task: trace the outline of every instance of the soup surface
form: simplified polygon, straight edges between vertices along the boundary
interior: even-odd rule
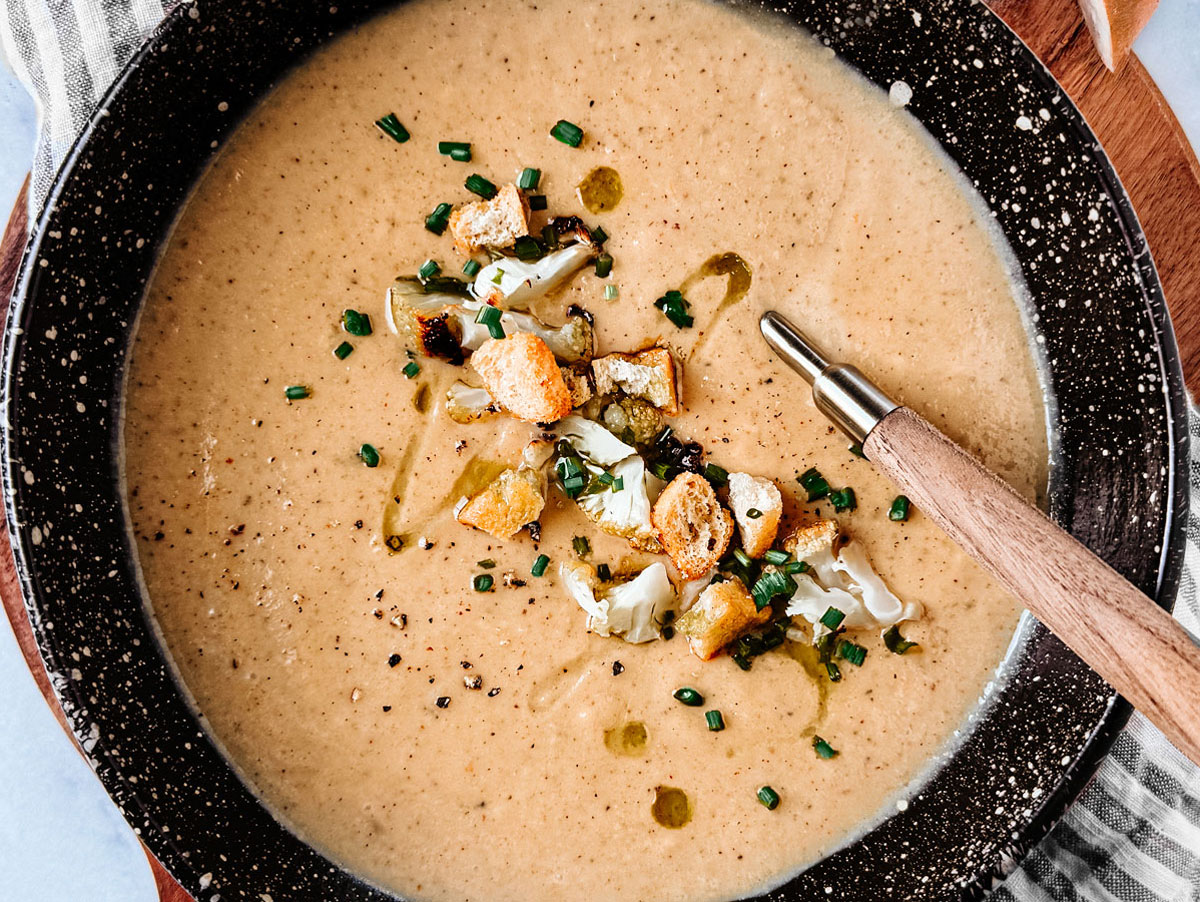
[[[728,899],[777,883],[889,810],[961,725],[1003,656],[1019,608],[917,511],[900,523],[886,516],[896,492],[813,407],[806,386],[774,359],[756,331],[760,312],[777,308],[973,451],[1031,498],[1044,486],[1044,410],[1006,266],[970,197],[909,116],[800,33],[698,1],[417,0],[332,43],[286,79],[220,152],[181,218],[150,288],[136,342],[126,391],[125,474],[132,525],[153,613],[182,680],[226,753],[275,814],[338,862],[393,892],[434,900]],[[609,232],[614,273],[600,280],[589,266],[534,310],[553,323],[574,303],[594,314],[597,354],[667,342],[684,361],[683,412],[671,425],[722,467],[774,478],[784,491],[786,523],[831,507],[808,500],[794,477],[814,466],[836,487],[853,486],[858,508],[836,515],[897,595],[926,609],[903,630],[920,648],[890,655],[876,631],[857,634],[868,657],[832,684],[802,642],[789,642],[740,669],[725,655],[701,662],[680,638],[636,645],[592,634],[557,573],[578,534],[590,537],[592,562],[627,571],[661,559],[599,532],[561,492],[550,491],[538,544],[526,532],[503,542],[454,522],[462,475],[483,462],[513,461],[538,428],[503,416],[459,426],[441,402],[462,368],[423,358],[410,379],[403,344],[385,328],[384,294],[395,277],[435,258],[452,275],[464,262],[423,220],[439,202],[469,202],[463,178],[478,172],[500,185],[537,166],[551,213],[578,214]],[[705,260],[736,253],[752,273],[748,293],[719,311],[730,278],[703,275]],[[623,196],[586,211],[576,187],[601,164],[619,174]],[[684,284],[696,325],[677,329],[652,302]],[[371,314],[374,334],[350,337],[341,327],[345,307]],[[371,124],[392,109],[413,137],[397,144]],[[560,118],[585,129],[578,149],[548,136]],[[437,153],[442,140],[471,142],[471,163]],[[705,708],[682,706],[671,693],[683,685],[704,693]],[[410,540],[398,554],[384,544],[399,523]],[[379,450],[379,466],[367,467],[357,452],[365,442]],[[771,811],[755,797],[765,784],[782,799]],[[703,710],[720,709],[726,729],[709,731]],[[285,386],[310,385],[311,397],[288,401]],[[828,760],[813,752],[816,734],[838,752]],[[543,578],[529,575],[539,553],[552,559]],[[472,586],[481,573],[495,576],[490,592]],[[331,353],[345,339],[354,349],[344,360]]]

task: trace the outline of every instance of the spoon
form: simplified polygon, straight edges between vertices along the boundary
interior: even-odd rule
[[[1148,718],[1184,755],[1200,765],[1200,642],[1153,601],[917,413],[890,400],[853,365],[831,362],[799,329],[778,313],[766,312],[760,320],[760,331],[775,352],[811,384],[815,405],[853,440],[861,444],[864,456],[899,487],[910,500],[1003,585],[1098,674]]]

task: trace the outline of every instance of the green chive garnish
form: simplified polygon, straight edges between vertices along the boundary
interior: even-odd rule
[[[540,259],[544,254],[542,247],[536,239],[530,236],[520,236],[514,243],[514,252],[518,259],[524,262],[531,262]]]
[[[309,398],[311,395],[311,390],[308,386],[300,385],[293,385],[285,388],[285,397],[289,400],[297,400]]]
[[[715,709],[706,712],[705,716],[709,731],[718,732],[725,729],[725,725],[721,711]]]
[[[717,465],[710,463],[705,466],[703,476],[711,482],[720,485],[725,485],[728,481],[728,471]]]
[[[865,455],[861,443],[855,443],[848,446],[850,453],[857,457],[865,459]]]
[[[754,584],[751,591],[757,610],[761,610],[768,606],[777,595],[790,595],[796,588],[795,582],[784,571],[770,570],[762,575]]]
[[[759,801],[763,805],[769,810],[775,810],[778,806],[780,801],[780,797],[776,791],[768,785],[764,785],[758,789],[756,794]]]
[[[830,661],[825,663],[827,675],[831,682],[838,682],[842,678],[840,669],[837,664]]]
[[[372,327],[369,315],[352,309],[347,308],[343,314],[343,327],[345,331],[353,335],[361,337],[372,335]]]
[[[603,582],[610,582],[612,578],[610,566],[606,563],[601,563],[596,569],[598,579]]]
[[[683,687],[673,691],[673,697],[685,705],[692,707],[698,707],[704,705],[704,698],[699,692],[689,687]]]
[[[493,284],[498,285],[502,283],[505,272],[503,269],[497,269],[497,271],[491,280]]]
[[[762,517],[762,511],[756,508],[749,508],[746,512],[746,516],[750,519],[758,519]]]
[[[471,259],[466,262],[462,269],[463,273],[469,277],[473,277],[478,274],[482,267],[478,261]]]
[[[439,141],[437,147],[440,154],[450,156],[454,161],[467,162],[471,160],[471,144],[467,142],[461,142]]]
[[[376,448],[370,444],[364,443],[359,450],[358,455],[364,464],[369,468],[373,468],[377,467],[380,461],[380,455]]]
[[[528,198],[531,211],[542,211],[547,209],[548,205],[547,197],[544,195],[533,195]]]
[[[518,179],[517,184],[519,188],[526,190],[533,190],[537,189],[540,179],[541,173],[539,169],[527,167],[523,169]]]
[[[591,237],[594,244],[599,245],[603,245],[609,237],[608,233],[601,227],[599,226],[591,230]]]
[[[441,270],[440,265],[435,261],[431,259],[427,259],[421,266],[418,271],[418,277],[423,282],[438,274]]]
[[[448,203],[439,203],[435,209],[425,218],[425,228],[430,231],[438,235],[443,234],[448,224],[452,209],[452,205]]]
[[[624,488],[624,484],[623,477],[617,477],[613,482],[611,489],[614,492],[621,492]]]
[[[655,301],[655,306],[662,311],[667,318],[675,325],[680,328],[687,328],[692,326],[694,319],[687,311],[690,306],[679,290],[671,290]]]
[[[619,287],[615,284],[609,284],[604,287],[604,300],[614,300],[618,298],[619,294]]]
[[[485,592],[490,590],[494,584],[494,578],[489,574],[479,574],[474,577],[473,582],[474,590],[478,592]]]
[[[733,554],[738,563],[745,567],[749,567],[753,564],[753,560],[747,555],[743,549],[739,548],[735,548]]]
[[[831,491],[828,496],[836,512],[853,511],[857,505],[856,495],[854,491],[851,487],[846,487],[840,490]]]
[[[374,123],[382,131],[398,143],[405,143],[411,138],[410,134],[407,130],[400,122],[394,113],[388,113]]]
[[[611,486],[614,481],[614,477],[606,471],[599,474],[598,478],[601,483],[607,486]]]
[[[475,319],[476,323],[485,325],[488,329],[490,336],[495,339],[502,339],[506,336],[500,321],[501,319],[501,311],[497,307],[489,305],[484,305],[478,312]]]
[[[470,191],[480,196],[485,200],[490,200],[496,195],[498,190],[492,182],[478,174],[472,174],[465,181],[465,187]]]
[[[575,536],[572,540],[572,547],[577,556],[583,557],[591,553],[591,548],[589,540],[584,536]]]
[[[782,565],[788,562],[790,555],[787,551],[773,549],[768,551],[764,554],[764,558],[768,563],[776,565]]]
[[[813,747],[817,755],[821,758],[826,760],[833,759],[838,753],[828,742],[819,736],[813,736]]]
[[[488,558],[477,562],[477,565],[483,569],[493,569],[496,565],[496,560]]]
[[[353,345],[346,341],[344,341],[334,349],[333,354],[340,360],[345,360],[354,350]]]
[[[531,574],[535,577],[539,577],[543,576],[551,559],[546,554],[540,554],[536,559],[531,568]]]
[[[559,141],[572,147],[576,147],[580,146],[584,134],[582,129],[576,125],[566,120],[559,120],[553,127],[550,132],[553,137]]]
[[[731,656],[735,664],[744,671],[750,671],[752,664],[748,657],[740,653],[736,653]]]
[[[402,372],[405,377],[409,379],[415,378],[420,373],[420,366],[414,361],[410,361],[403,367]]]
[[[845,618],[845,614],[837,608],[830,606],[821,617],[819,623],[831,630],[837,629]]]
[[[893,501],[889,510],[888,518],[893,521],[903,521],[907,520],[909,514],[910,502],[908,498],[903,495],[899,495]]]
[[[828,482],[816,468],[811,468],[798,477],[798,481],[808,494],[808,501],[813,501],[828,496],[831,490]]]
[[[848,661],[856,666],[862,667],[867,652],[866,648],[850,641],[844,639],[839,641],[837,652],[838,656],[843,659]]]
[[[595,273],[598,278],[607,278],[612,271],[613,263],[613,259],[610,254],[604,253],[597,257],[595,264]]]
[[[917,643],[906,640],[899,631],[898,626],[892,625],[883,635],[885,645],[890,652],[901,655],[905,654],[910,648],[917,647]]]

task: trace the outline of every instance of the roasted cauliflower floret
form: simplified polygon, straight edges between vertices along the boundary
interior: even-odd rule
[[[648,446],[662,430],[663,421],[659,410],[648,402],[637,398],[624,397],[602,408],[601,419],[608,429],[623,440],[629,439],[635,444]]]

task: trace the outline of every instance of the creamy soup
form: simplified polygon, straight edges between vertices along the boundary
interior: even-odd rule
[[[1004,655],[1019,608],[915,509],[904,523],[887,518],[896,492],[813,407],[806,385],[774,358],[757,333],[758,315],[777,308],[970,449],[1032,499],[1044,486],[1044,410],[1005,258],[960,179],[907,114],[800,33],[702,2],[417,0],[330,44],[282,82],[221,151],[183,213],[149,290],[128,373],[124,442],[128,504],[150,605],[181,680],[229,758],[280,820],[343,866],[396,893],[429,900],[729,899],[777,884],[888,812],[962,724]],[[901,626],[918,649],[889,654],[877,630],[854,634],[868,655],[833,684],[804,640],[786,643],[739,669],[726,654],[701,662],[680,637],[637,644],[593,634],[558,576],[576,535],[589,537],[592,561],[626,573],[663,559],[598,531],[559,490],[550,489],[537,543],[526,531],[504,542],[455,522],[453,503],[483,464],[514,461],[539,428],[502,415],[461,426],[447,417],[442,398],[465,368],[421,357],[411,379],[403,343],[385,327],[385,291],[430,258],[455,276],[465,260],[423,222],[439,202],[468,203],[467,175],[513,183],[524,167],[539,167],[550,214],[577,214],[608,232],[614,271],[602,280],[590,265],[533,309],[554,324],[576,303],[594,314],[597,355],[665,341],[685,363],[678,435],[701,443],[713,464],[775,479],[784,492],[786,524],[832,511],[827,499],[810,503],[795,477],[815,466],[834,487],[853,486],[858,507],[835,515],[899,598],[923,603],[924,617]],[[600,165],[616,171],[623,190],[587,211],[576,187]],[[727,253],[745,261],[751,284],[722,307],[731,279],[703,266]],[[652,302],[683,286],[696,323],[679,329]],[[391,110],[413,137],[399,144],[372,125]],[[370,314],[373,335],[347,335],[343,309]],[[560,118],[585,130],[579,148],[549,136]],[[470,163],[438,154],[437,141],[471,142]],[[700,709],[680,704],[671,693],[686,685],[706,697]],[[770,810],[755,795],[766,784],[781,800]],[[703,712],[716,709],[726,729],[710,731]],[[529,573],[539,553],[551,558],[544,577]],[[378,449],[378,466],[364,466],[362,444]],[[309,398],[285,398],[290,385],[310,386]],[[407,541],[397,554],[385,542],[403,531]],[[816,754],[815,735],[838,754]]]

